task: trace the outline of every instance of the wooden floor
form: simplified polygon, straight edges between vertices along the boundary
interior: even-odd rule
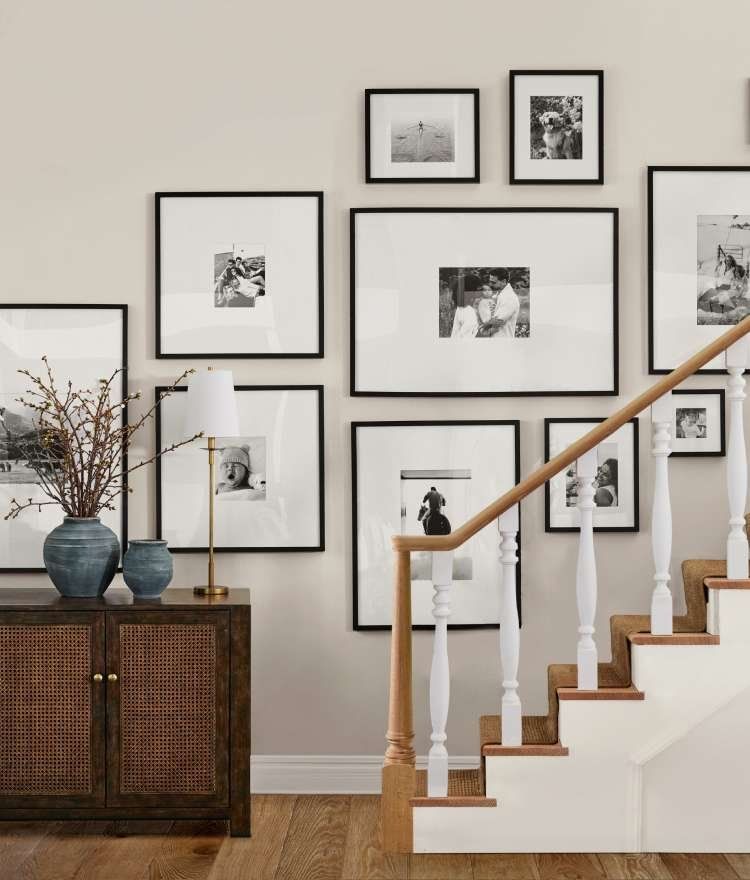
[[[750,879],[750,855],[690,855],[672,854],[622,855],[604,854],[554,855],[386,855],[379,849],[378,798],[374,796],[255,796],[253,803],[253,838],[228,838],[224,822],[142,822],[0,823],[0,879],[5,880],[185,880],[403,880],[531,880],[589,880],[639,878],[665,880],[725,880]]]

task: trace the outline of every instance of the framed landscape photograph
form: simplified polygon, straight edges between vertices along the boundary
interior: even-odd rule
[[[367,183],[384,183],[479,182],[480,169],[479,148],[479,89],[366,89],[365,94],[365,162]]]
[[[18,520],[4,520],[12,498],[48,500],[41,487],[39,477],[28,461],[39,437],[38,422],[32,411],[19,404],[17,398],[30,388],[32,382],[17,370],[26,369],[33,375],[45,378],[46,368],[41,359],[46,356],[57,387],[63,389],[69,380],[75,388],[94,388],[102,378],[109,378],[119,369],[123,371],[113,386],[113,399],[124,400],[127,393],[127,305],[10,304],[0,306],[0,572],[44,572],[42,550],[46,535],[61,523],[65,513],[56,505],[28,508]],[[121,553],[127,549],[127,495],[123,494],[114,501],[114,510],[105,510],[100,514],[102,522],[114,531],[120,541]],[[122,419],[127,421],[127,412],[123,411]]]
[[[323,194],[319,192],[166,192],[155,194],[156,268],[156,358],[311,358],[323,356]]]
[[[510,71],[509,86],[510,128],[509,156],[511,184],[604,184],[604,115],[603,70],[562,71],[518,70]]]
[[[639,532],[639,466],[638,419],[634,418],[597,446],[597,472],[594,482],[595,489],[593,519],[594,531],[609,532]],[[545,532],[571,532],[580,530],[580,514],[577,507],[578,499],[577,461],[545,483]],[[549,461],[604,420],[603,418],[545,418],[545,461]]]
[[[671,428],[671,456],[724,456],[726,452],[725,443],[725,393],[723,389],[701,390],[687,390],[677,389],[672,391],[673,421]]]
[[[393,553],[390,539],[394,534],[429,535],[448,534],[516,484],[519,479],[519,421],[402,421],[398,422],[353,422],[352,427],[353,624],[355,630],[390,629],[392,611]],[[498,626],[501,567],[498,560],[499,535],[496,527],[485,528],[454,552],[451,626],[464,628]],[[433,627],[432,609],[431,552],[411,553],[412,617],[415,630]],[[517,595],[520,609],[520,562],[517,568]]]
[[[216,438],[216,484],[214,504],[214,538],[216,552],[322,551],[325,547],[323,440],[323,386],[312,385],[235,386],[242,436]],[[208,495],[208,462],[205,439],[198,439],[156,460],[157,491],[157,537],[168,540],[170,552],[207,552],[209,500]],[[156,442],[159,449],[184,439],[185,393],[176,393],[164,399],[156,414]],[[167,389],[156,387],[157,398]]]
[[[368,208],[351,210],[351,304],[350,383],[353,396],[614,395],[618,387],[617,307],[618,261],[618,209],[600,208]]]
[[[649,370],[651,374],[666,374],[750,313],[750,166],[653,166],[648,168]],[[724,374],[724,358],[720,355],[697,372],[710,374]]]

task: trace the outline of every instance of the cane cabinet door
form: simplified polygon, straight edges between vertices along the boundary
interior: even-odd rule
[[[104,665],[104,616],[102,612],[0,611],[0,808],[83,808],[103,805],[105,792],[104,771],[105,700]]]
[[[129,610],[107,612],[107,749],[108,753],[107,802],[109,806],[176,807],[208,807],[228,804],[228,752],[229,612],[225,610],[196,611],[192,610],[174,611]]]

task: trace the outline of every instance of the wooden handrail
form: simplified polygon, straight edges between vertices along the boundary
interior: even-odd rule
[[[394,535],[392,542],[395,551],[444,551],[453,550],[463,544],[504,512],[604,440],[630,420],[737,341],[750,332],[750,315],[731,328],[642,393],[534,472],[448,535],[435,536],[419,535]]]

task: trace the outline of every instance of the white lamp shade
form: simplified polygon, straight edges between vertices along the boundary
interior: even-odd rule
[[[202,432],[205,437],[239,437],[239,420],[232,373],[230,370],[199,370],[191,377],[187,392],[187,404],[184,425],[184,435],[189,437]]]

